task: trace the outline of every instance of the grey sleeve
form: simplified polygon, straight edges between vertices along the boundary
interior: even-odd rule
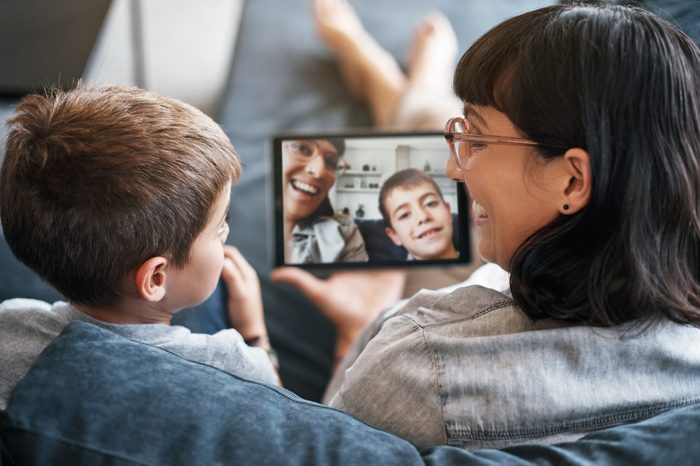
[[[169,345],[156,345],[169,349],[185,358],[210,365],[219,369],[248,379],[270,384],[277,384],[277,375],[269,358],[264,350],[247,346],[240,335],[235,329],[226,329],[212,335],[198,334],[189,334],[184,339],[173,343],[172,347],[168,348]]]
[[[384,324],[393,317],[409,312],[413,312],[421,307],[426,307],[430,308],[436,300],[442,297],[444,293],[436,292],[428,290],[421,290],[409,299],[403,299],[385,310],[373,321],[366,326],[352,344],[334,372],[322,398],[322,403],[329,404],[331,400],[344,382],[346,370],[352,366],[371,340],[377,335]]]
[[[419,449],[446,443],[447,439],[442,412],[442,404],[438,390],[436,362],[432,351],[425,341],[422,329],[411,320],[403,316],[398,316],[387,321],[375,338],[371,340],[354,364],[345,372],[345,381],[331,401],[330,405],[347,412],[375,427],[395,433],[414,443]]]
[[[277,384],[278,378],[277,374],[265,350],[258,348],[248,346],[238,332],[232,329],[228,329],[218,332],[210,337],[214,340],[223,339],[224,350],[232,356],[224,361],[226,371],[235,373],[244,377],[266,383],[273,384]]]
[[[336,394],[344,382],[346,370],[354,364],[371,339],[375,337],[385,322],[390,318],[396,315],[397,310],[405,304],[406,300],[403,300],[393,306],[385,310],[373,321],[366,325],[360,334],[352,344],[336,368],[323,394],[322,403],[328,405],[330,401]]]

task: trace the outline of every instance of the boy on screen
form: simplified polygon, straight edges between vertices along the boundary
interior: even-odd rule
[[[384,182],[379,195],[379,209],[387,225],[386,233],[397,246],[403,246],[408,252],[408,260],[433,260],[458,258],[458,252],[455,248],[452,239],[452,216],[450,204],[444,200],[441,190],[430,176],[424,172],[416,169],[405,169],[395,173]]]

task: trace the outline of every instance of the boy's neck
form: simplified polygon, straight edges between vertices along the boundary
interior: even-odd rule
[[[171,321],[172,314],[166,312],[159,308],[147,305],[141,300],[136,301],[125,298],[118,304],[110,308],[82,305],[73,303],[73,306],[85,314],[100,321],[113,324],[150,324],[161,323],[169,325]]]

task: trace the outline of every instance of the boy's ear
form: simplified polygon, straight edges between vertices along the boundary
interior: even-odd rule
[[[563,162],[567,177],[562,192],[562,200],[559,207],[560,213],[566,215],[576,213],[585,207],[589,203],[591,188],[591,173],[589,156],[588,152],[580,148],[571,148],[564,153]]]
[[[398,236],[395,232],[391,227],[386,227],[385,230],[386,235],[392,240],[394,244],[398,246],[402,246],[402,243]]]
[[[137,268],[135,277],[137,290],[141,298],[151,302],[159,302],[164,298],[166,290],[165,286],[166,278],[166,267],[169,261],[165,258],[160,256],[155,256],[146,261]]]

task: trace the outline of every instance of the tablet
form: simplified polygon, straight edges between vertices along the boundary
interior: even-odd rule
[[[450,152],[442,132],[354,132],[349,133],[283,134],[273,137],[273,148],[276,266],[298,266],[306,268],[353,268],[440,265],[470,262],[469,213],[466,192],[463,186],[445,175],[444,166]]]

